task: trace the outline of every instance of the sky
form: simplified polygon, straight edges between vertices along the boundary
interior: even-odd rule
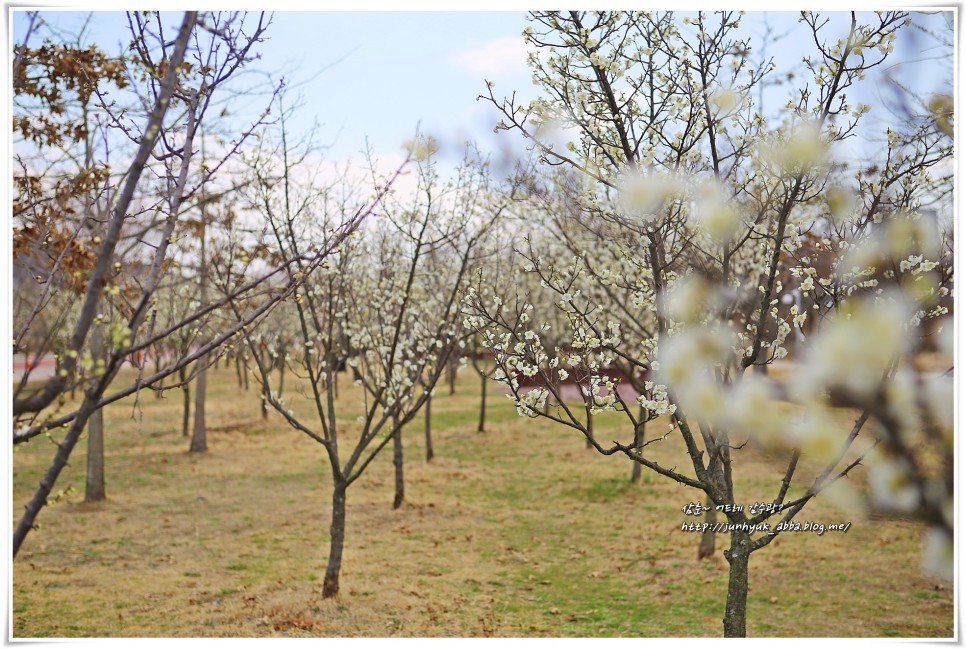
[[[249,66],[248,82],[266,88],[284,76],[287,88],[286,103],[298,105],[291,127],[294,132],[308,132],[317,121],[317,142],[327,147],[325,156],[336,161],[357,157],[367,147],[383,158],[403,155],[401,145],[419,130],[448,143],[492,139],[496,112],[475,98],[486,89],[484,78],[497,82],[499,88],[521,88],[533,94],[521,32],[526,24],[523,12],[310,12],[280,11],[273,14],[266,41],[259,46],[259,60]],[[126,20],[122,12],[96,12],[89,23],[87,41],[98,43],[109,52],[123,50],[122,42],[128,40]],[[48,22],[69,33],[78,33],[86,22],[87,12],[57,11],[43,14]],[[13,36],[17,42],[24,30],[24,13],[14,13]],[[172,13],[170,23],[175,26],[181,17]],[[250,102],[260,107],[267,99],[267,93],[260,104],[257,97]]]
[[[531,87],[521,30],[526,26],[523,13],[448,13],[430,12],[408,13],[381,12],[366,14],[335,13],[307,14],[285,12],[274,14],[278,32],[299,42],[312,42],[312,34],[325,34],[325,52],[311,49],[280,50],[271,54],[278,68],[301,63],[291,74],[293,82],[312,76],[313,68],[328,65],[312,82],[301,87],[306,117],[317,110],[324,135],[334,139],[331,155],[340,158],[353,154],[364,146],[366,136],[376,151],[389,150],[414,135],[417,127],[445,142],[491,136],[495,118],[489,106],[475,100],[486,89],[484,79],[491,79],[504,88]]]
[[[485,89],[484,78],[494,82],[497,97],[517,92],[518,98],[531,99],[538,95],[526,64],[526,50],[521,33],[527,23],[523,11],[306,12],[289,10],[274,12],[266,41],[258,48],[260,59],[252,64],[246,81],[267,89],[269,81],[285,76],[288,88],[286,103],[299,105],[291,126],[294,133],[307,132],[317,120],[316,142],[327,147],[325,155],[330,160],[362,159],[360,153],[367,148],[389,163],[402,158],[402,144],[418,130],[435,136],[456,154],[465,139],[476,140],[484,150],[493,151],[511,144],[519,149],[521,141],[504,133],[497,139],[492,130],[499,117],[493,105],[476,99]],[[786,36],[768,47],[767,55],[777,57],[780,69],[794,68],[811,41],[794,12],[748,12],[743,27],[751,34],[764,34],[766,18],[774,34]],[[89,24],[88,39],[110,51],[121,51],[128,36],[123,12],[96,11]],[[44,13],[49,23],[71,33],[79,32],[89,13],[67,10]],[[927,65],[908,77],[925,87],[937,84],[952,71],[951,66]],[[919,56],[917,42],[898,43],[897,54],[911,61]],[[877,106],[882,103],[875,84],[868,84],[865,95],[855,99]],[[23,12],[13,11],[13,39],[23,34]],[[267,98],[248,100],[249,109],[260,109]],[[778,106],[786,100],[776,95],[767,102]],[[177,24],[181,16],[172,12],[170,23]]]

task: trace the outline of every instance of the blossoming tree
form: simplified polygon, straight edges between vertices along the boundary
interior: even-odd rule
[[[806,12],[801,17],[812,51],[804,62],[812,77],[794,90],[778,121],[765,119],[753,99],[773,68],[771,60],[753,63],[737,12],[678,17],[671,13],[535,12],[526,33],[535,80],[545,97],[526,105],[497,97],[490,83],[486,97],[504,116],[498,128],[521,133],[554,173],[546,182],[551,194],[565,199],[558,218],[569,223],[571,255],[564,257],[530,239],[519,245],[526,271],[535,274],[565,320],[564,342],[547,343],[552,326],[533,299],[507,300],[481,279],[465,295],[465,325],[483,335],[522,416],[545,417],[580,431],[601,454],[622,454],[647,469],[696,490],[725,515],[730,573],[723,622],[725,636],[745,636],[749,557],[793,526],[796,515],[824,489],[840,484],[861,463],[867,464],[876,505],[921,512],[932,526],[928,543],[948,554],[952,534],[951,413],[951,379],[916,370],[923,324],[943,314],[952,272],[938,230],[919,212],[951,151],[951,141],[927,113],[917,129],[888,130],[863,165],[850,164],[849,137],[870,137],[861,119],[870,109],[848,97],[869,71],[889,59],[897,34],[911,19],[903,12],[839,16],[834,21]],[[735,490],[742,457],[765,449],[784,458],[771,493]],[[628,421],[627,441],[602,442],[593,432],[591,416],[612,409]],[[786,357],[789,335],[801,340],[797,368],[783,384],[757,372]],[[681,440],[686,469],[661,464],[650,451],[673,436]],[[636,399],[619,389],[618,365],[639,376]],[[654,419],[663,422],[666,433],[645,441],[633,434]],[[833,422],[833,405],[844,400],[854,421],[845,429]],[[566,401],[561,384],[570,378],[581,386],[582,404]],[[919,461],[914,446],[924,437],[941,458]],[[820,266],[803,246],[815,240],[827,263]]]
[[[104,96],[99,105],[128,146],[108,149],[88,167],[105,166],[109,161],[126,160],[120,181],[101,171],[84,183],[84,192],[66,196],[57,189],[74,185],[62,167],[52,166],[38,177],[36,163],[24,151],[43,159],[46,140],[17,149],[16,237],[23,252],[42,262],[35,280],[46,288],[24,293],[27,304],[19,313],[14,350],[32,338],[48,342],[61,334],[65,342],[57,374],[32,385],[25,378],[13,396],[13,446],[47,436],[57,447],[13,534],[13,554],[15,558],[35,524],[92,416],[104,407],[183,372],[193,364],[228,350],[237,335],[259,322],[307,280],[365,220],[392,182],[385,184],[372,201],[331,221],[325,235],[295,257],[277,257],[235,277],[223,295],[199,300],[171,319],[158,316],[164,294],[181,280],[171,272],[178,243],[177,230],[199,206],[217,173],[230,164],[269,116],[266,109],[202,164],[199,153],[202,124],[211,119],[228,82],[252,57],[270,22],[264,14],[186,12],[171,37],[164,14],[129,13],[133,52],[124,66],[138,110],[122,112]],[[22,43],[16,50],[17,87],[33,96],[39,55]],[[100,201],[96,214],[81,209],[76,223],[62,223],[69,210],[48,213],[52,191],[70,208],[92,194]],[[140,359],[145,351],[159,347],[174,353],[184,333],[189,344],[176,359],[150,373]],[[140,367],[135,378],[118,373],[130,358]],[[68,408],[66,394],[78,387],[84,392],[79,404]],[[63,89],[38,98],[48,103],[46,117],[64,112],[48,105]],[[104,358],[96,356],[98,325],[104,329]],[[88,77],[79,75],[86,92],[98,92]],[[84,253],[65,264],[71,249]],[[121,247],[127,233],[134,252]],[[50,254],[45,242],[64,253]],[[88,234],[87,229],[102,229],[102,234]],[[51,300],[58,292],[67,299]],[[104,223],[90,223],[99,215]],[[285,273],[293,265],[299,273]],[[37,330],[52,322],[51,330]]]
[[[307,379],[309,392],[305,400],[312,419],[273,389],[269,369],[254,351],[254,333],[247,337],[269,405],[290,424],[323,447],[331,471],[332,499],[329,556],[322,590],[324,598],[338,595],[346,526],[347,491],[391,442],[395,446],[396,507],[404,500],[401,437],[404,426],[415,418],[424,406],[465,334],[459,328],[459,299],[471,268],[475,266],[484,232],[504,211],[508,198],[494,198],[485,162],[468,157],[452,182],[441,182],[433,161],[434,146],[430,138],[418,137],[410,143],[406,164],[417,166],[415,190],[383,197],[367,227],[342,243],[337,254],[293,295],[302,358],[291,358],[293,370]],[[277,247],[287,255],[297,256],[327,234],[331,222],[358,199],[350,182],[328,185],[317,179],[304,183],[304,165],[297,165],[286,142],[284,135],[277,151],[253,161],[254,201],[270,224]],[[355,384],[337,396],[338,373],[350,370]],[[352,424],[339,419],[348,411],[357,416]],[[296,265],[289,270],[294,278],[306,272]]]

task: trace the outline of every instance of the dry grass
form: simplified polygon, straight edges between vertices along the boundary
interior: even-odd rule
[[[682,506],[696,495],[656,475],[630,486],[628,461],[586,450],[571,430],[517,417],[502,396],[491,400],[489,432],[476,434],[476,379],[466,375],[455,397],[438,396],[433,406],[437,459],[426,465],[418,426],[407,437],[407,505],[393,512],[391,458],[385,453],[349,491],[348,534],[340,597],[323,601],[320,594],[327,553],[329,502],[327,463],[319,446],[274,418],[260,419],[256,391],[240,391],[228,369],[213,372],[208,455],[190,457],[180,431],[180,396],[142,397],[143,417],[131,420],[131,402],[107,410],[108,502],[87,506],[77,494],[44,511],[14,565],[13,635],[17,638],[52,636],[719,636],[728,569],[721,555],[700,564],[696,560],[697,535],[680,532]],[[752,636],[951,637],[953,630],[953,592],[919,573],[921,526],[911,521],[854,520],[849,533],[787,533],[752,558],[747,632]],[[747,449],[738,458],[738,490],[747,502],[773,497],[782,470]],[[23,447],[14,456],[14,514],[20,511],[53,450],[42,440]],[[822,500],[805,510],[799,519],[836,523],[850,518]],[[671,440],[651,447],[666,466],[688,466],[681,446]],[[84,452],[80,447],[57,487],[72,485],[83,493]],[[596,424],[601,438],[628,437],[616,418],[603,418]]]

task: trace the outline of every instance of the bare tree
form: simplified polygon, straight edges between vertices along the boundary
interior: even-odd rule
[[[145,122],[139,126],[133,112],[114,111],[115,105],[98,95],[114,127],[136,146],[119,191],[110,195],[110,211],[101,236],[93,237],[92,264],[87,274],[79,303],[55,324],[60,327],[70,326],[58,372],[35,389],[18,391],[14,396],[14,444],[23,443],[67,425],[68,430],[58,444],[57,451],[15,531],[13,549],[16,556],[91,416],[104,406],[164,379],[220,345],[266,312],[293,287],[282,284],[262,300],[240,324],[226,330],[176,363],[147,377],[142,363],[134,383],[107,395],[109,387],[128,358],[136,358],[174,332],[195,324],[220,306],[208,304],[161,332],[154,330],[155,295],[165,280],[176,223],[199,191],[226,162],[262,120],[258,120],[223,152],[219,162],[201,170],[195,156],[195,136],[211,105],[213,96],[250,58],[267,25],[263,15],[249,25],[242,14],[223,15],[186,12],[174,39],[166,37],[162,17],[136,13],[129,17],[134,47],[129,84],[146,112]],[[92,330],[101,321],[102,299],[119,317],[106,328],[108,359],[97,364],[88,350]],[[84,397],[78,409],[58,416],[47,409],[76,385],[84,386]],[[142,260],[125,265],[116,259],[124,233],[133,230],[142,234],[131,238],[144,254]],[[20,326],[23,337],[43,321],[38,318],[52,303],[43,293]],[[277,272],[270,272],[240,288],[240,293],[254,295],[277,277]],[[34,215],[42,200],[21,203],[22,219]],[[65,272],[63,266],[55,262],[47,271],[50,286]],[[30,75],[30,51],[23,48],[19,72]],[[185,54],[192,52],[207,57],[208,66],[193,66]],[[141,185],[153,184],[162,188],[154,202]]]

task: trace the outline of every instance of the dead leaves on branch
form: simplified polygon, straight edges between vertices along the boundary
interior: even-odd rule
[[[13,84],[15,102],[38,104],[41,109],[30,112],[25,111],[15,116],[14,130],[39,146],[61,146],[82,141],[89,134],[86,121],[65,118],[70,105],[87,106],[101,85],[111,84],[118,88],[125,88],[128,84],[125,61],[121,58],[110,57],[95,46],[81,48],[54,44],[48,41],[38,48],[29,48],[19,44],[13,54],[20,63]]]

